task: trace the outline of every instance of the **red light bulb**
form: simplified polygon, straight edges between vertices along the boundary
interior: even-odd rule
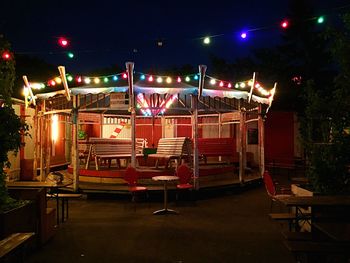
[[[6,60],[10,60],[11,59],[11,55],[10,52],[6,51],[5,50],[2,54],[2,59]]]
[[[283,20],[281,23],[281,27],[285,29],[286,28],[290,25],[289,24],[288,20]]]
[[[65,47],[67,47],[69,43],[67,39],[62,37],[63,38],[59,38],[58,42],[60,46]]]

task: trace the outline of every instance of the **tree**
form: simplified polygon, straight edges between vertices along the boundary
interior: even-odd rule
[[[8,153],[11,151],[17,152],[22,145],[21,140],[21,136],[26,135],[29,127],[16,115],[12,105],[11,97],[15,78],[15,62],[13,58],[9,59],[4,59],[0,60],[0,137],[0,211],[6,210],[17,205],[17,201],[9,197],[6,186],[5,180],[6,174],[4,170],[6,167],[10,167],[10,163],[8,161]],[[0,39],[0,53],[10,50],[10,45],[2,36]]]

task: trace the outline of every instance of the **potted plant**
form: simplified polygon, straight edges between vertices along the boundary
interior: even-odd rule
[[[0,36],[0,54],[8,53],[8,56],[4,57],[0,60],[0,142],[0,222],[0,238],[2,238],[10,231],[14,231],[15,227],[10,226],[5,224],[19,223],[17,222],[19,221],[10,216],[15,213],[19,213],[18,211],[25,208],[29,201],[16,200],[10,197],[6,185],[6,176],[5,169],[10,167],[8,156],[9,152],[13,152],[16,154],[18,150],[22,145],[21,137],[28,134],[28,125],[16,115],[12,105],[11,97],[12,93],[12,89],[15,77],[15,63],[13,58],[13,54],[10,53],[9,44],[4,38]],[[24,222],[25,218],[22,218],[22,225]]]

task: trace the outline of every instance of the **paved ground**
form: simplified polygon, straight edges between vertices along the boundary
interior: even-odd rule
[[[232,189],[223,189],[201,193],[196,202],[180,202],[177,206],[174,202],[174,194],[170,192],[170,201],[169,206],[179,211],[180,215],[162,215],[154,216],[152,212],[162,207],[162,193],[151,194],[151,201],[139,203],[134,206],[130,201],[129,196],[109,198],[86,198],[70,202],[70,217],[65,223],[61,224],[54,238],[41,249],[29,256],[26,262],[32,263],[37,262],[76,262],[156,262],[208,262],[212,263],[221,262],[249,262],[284,263],[295,262],[294,258],[284,246],[281,231],[282,227],[279,223],[271,221],[268,217],[270,203],[263,185],[242,190]]]

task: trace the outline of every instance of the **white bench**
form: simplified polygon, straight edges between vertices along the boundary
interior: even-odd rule
[[[127,159],[127,163],[131,158],[132,143],[130,139],[120,139],[94,138],[90,138],[91,145],[90,147],[89,156],[86,165],[87,170],[91,156],[94,156],[96,170],[98,170],[102,160],[108,160],[108,167],[110,168],[112,159],[117,159],[117,166],[120,167],[120,159]],[[146,140],[138,138],[136,141],[136,157],[143,156],[143,150],[147,145]]]
[[[149,153],[148,158],[155,158],[156,160],[156,168],[158,168],[158,164],[160,159],[166,159],[165,168],[168,168],[170,160],[173,159],[179,164],[181,160],[184,156],[191,156],[191,142],[189,138],[185,137],[179,137],[177,138],[161,138],[158,143],[157,152],[154,154],[150,154]]]

